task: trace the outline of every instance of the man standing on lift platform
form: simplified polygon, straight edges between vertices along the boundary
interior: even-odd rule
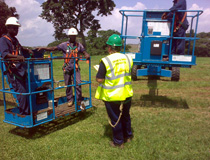
[[[26,93],[27,91],[26,86],[27,74],[23,63],[25,58],[22,54],[22,52],[26,52],[33,55],[33,51],[22,47],[16,37],[17,36],[20,25],[17,18],[15,17],[11,17],[9,18],[8,18],[5,25],[6,25],[7,29],[7,34],[3,35],[0,39],[0,51],[1,55],[0,55],[3,59],[7,59],[11,58],[15,61],[12,61],[5,63],[6,69],[5,73],[6,72],[8,79],[9,82],[12,86],[15,92],[22,93]],[[24,95],[16,94],[19,105],[19,114],[24,115],[29,115],[30,113],[30,109],[27,101],[27,97],[28,96]]]
[[[86,51],[82,44],[77,42],[76,41],[76,36],[78,35],[78,31],[74,28],[70,28],[68,31],[67,35],[69,36],[69,41],[65,42],[62,43],[57,46],[51,47],[47,47],[37,48],[39,52],[39,50],[54,51],[58,50],[63,52],[63,57],[66,58],[70,58],[64,60],[64,64],[62,68],[63,70],[64,75],[64,79],[65,85],[71,85],[73,80],[73,79],[76,78],[76,84],[80,84],[81,83],[81,79],[79,63],[79,59],[75,57],[80,57],[81,52],[85,57],[87,59],[91,58],[90,57],[90,56]],[[81,85],[76,85],[76,91],[77,105],[80,106],[81,110],[82,110],[86,109],[81,104],[82,96],[82,92]],[[70,108],[73,104],[73,93],[72,88],[71,86],[66,88],[66,93],[68,104],[68,105]],[[76,67],[76,77],[75,77],[74,76],[74,59],[72,58],[76,58],[75,69]]]
[[[174,26],[173,37],[185,37],[185,33],[188,28],[189,24],[187,20],[187,13],[185,12],[177,12],[175,11],[181,10],[185,10],[187,9],[186,0],[173,0],[173,5],[169,10],[172,12],[167,12],[162,15],[162,19],[169,19],[173,18],[173,14],[175,13],[175,19]],[[172,47],[171,54],[185,55],[185,39],[173,39],[172,43]]]

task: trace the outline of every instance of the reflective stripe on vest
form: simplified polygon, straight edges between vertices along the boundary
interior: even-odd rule
[[[100,84],[99,85],[96,92],[95,97],[95,98],[100,99],[106,101],[123,101],[127,98],[133,96],[133,91],[131,83],[131,70],[133,65],[133,61],[132,58],[127,55],[119,53],[114,53],[102,59],[103,62],[106,68],[106,73],[104,82]]]
[[[126,85],[130,85],[132,83],[130,82],[126,82],[126,83],[118,85],[112,86],[107,86],[100,84],[99,85],[99,86],[104,88],[105,89],[115,89],[123,87]]]
[[[122,74],[115,76],[113,67],[111,62],[108,57],[105,57],[105,58],[109,64],[110,67],[112,71],[112,73],[111,71],[112,77],[109,77],[105,76],[105,79],[112,80],[126,76],[131,76],[131,72],[126,73],[126,72],[123,74]],[[128,61],[129,65],[129,70],[131,70],[131,63],[127,55],[125,54],[126,57]]]

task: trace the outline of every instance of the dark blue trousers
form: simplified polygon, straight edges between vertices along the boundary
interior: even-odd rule
[[[25,93],[27,92],[26,85],[26,78],[21,79],[15,78],[15,76],[8,74],[7,75],[9,79],[9,83],[10,82],[15,92],[21,93]],[[18,95],[20,94],[16,95],[19,105],[19,110],[21,115],[29,115],[30,113],[30,109],[28,104],[27,95]]]
[[[113,142],[117,144],[121,144],[124,143],[124,139],[126,139],[132,137],[131,125],[130,112],[131,102],[131,98],[127,98],[124,104],[123,105],[123,110],[121,118],[119,122],[114,129],[112,126],[113,136]],[[121,102],[119,101],[114,102],[110,102],[104,101],[109,118],[110,116],[111,122],[114,125],[117,121],[119,117],[120,113],[120,106]]]
[[[65,85],[71,85],[73,81],[74,84],[74,79],[76,78],[76,84],[80,84],[81,83],[81,79],[80,70],[78,70],[80,69],[76,70],[76,76],[75,78],[74,75],[74,71],[70,71],[70,73],[64,73],[64,77]],[[75,100],[73,98],[73,92],[72,87],[67,87],[66,91],[67,101],[71,101]],[[76,95],[77,101],[81,101],[82,97],[82,92],[81,85],[77,85],[76,88]]]
[[[172,49],[171,54],[173,54],[184,55],[185,53],[185,40],[183,39],[173,39],[172,44]],[[187,30],[183,29],[183,27],[180,27],[177,32],[174,32],[173,36],[176,37],[185,37],[185,33],[186,31]]]

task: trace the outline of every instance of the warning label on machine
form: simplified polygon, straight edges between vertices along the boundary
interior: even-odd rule
[[[49,79],[50,78],[49,69],[49,64],[35,64],[34,67],[34,75],[38,75],[38,77],[40,80],[43,79]]]
[[[188,62],[192,62],[192,56],[190,55],[172,55],[172,61],[177,61]]]
[[[162,36],[165,35],[166,35],[166,36],[170,34],[170,22],[148,22],[148,34],[153,34],[153,32],[160,32]]]
[[[47,112],[44,112],[37,115],[37,121],[39,121],[47,118],[48,117]]]

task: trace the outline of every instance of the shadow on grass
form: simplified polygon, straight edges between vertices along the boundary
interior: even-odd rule
[[[139,105],[141,107],[157,107],[172,108],[189,109],[189,107],[186,101],[187,100],[185,100],[181,98],[174,100],[175,99],[171,99],[165,96],[155,96],[147,95],[143,95],[140,97],[140,101],[138,100],[133,100],[132,102],[132,106],[137,106]]]
[[[151,77],[148,77],[148,81],[147,85],[149,89],[149,94],[147,95],[141,95],[140,98],[140,103],[139,100],[132,100],[132,105],[136,106],[140,105],[140,107],[156,107],[173,108],[177,108],[188,109],[189,107],[186,100],[185,100],[181,98],[171,99],[165,96],[160,96],[158,95],[157,80],[158,80],[157,77],[153,76],[149,76]]]
[[[85,112],[79,112],[65,117],[59,118],[47,123],[31,128],[23,128],[17,127],[11,130],[10,129],[10,133],[15,135],[23,137],[27,139],[35,139],[40,138],[44,136],[62,129],[74,124],[80,121],[84,120],[93,114],[97,108],[98,107],[93,106],[92,108]]]
[[[105,124],[107,125],[104,125],[104,137],[106,137],[110,138],[111,141],[112,139],[112,128],[109,124]]]
[[[6,100],[6,105],[9,106],[16,106],[17,104],[18,103],[7,101]],[[0,99],[0,106],[4,106],[4,104],[3,100]]]

